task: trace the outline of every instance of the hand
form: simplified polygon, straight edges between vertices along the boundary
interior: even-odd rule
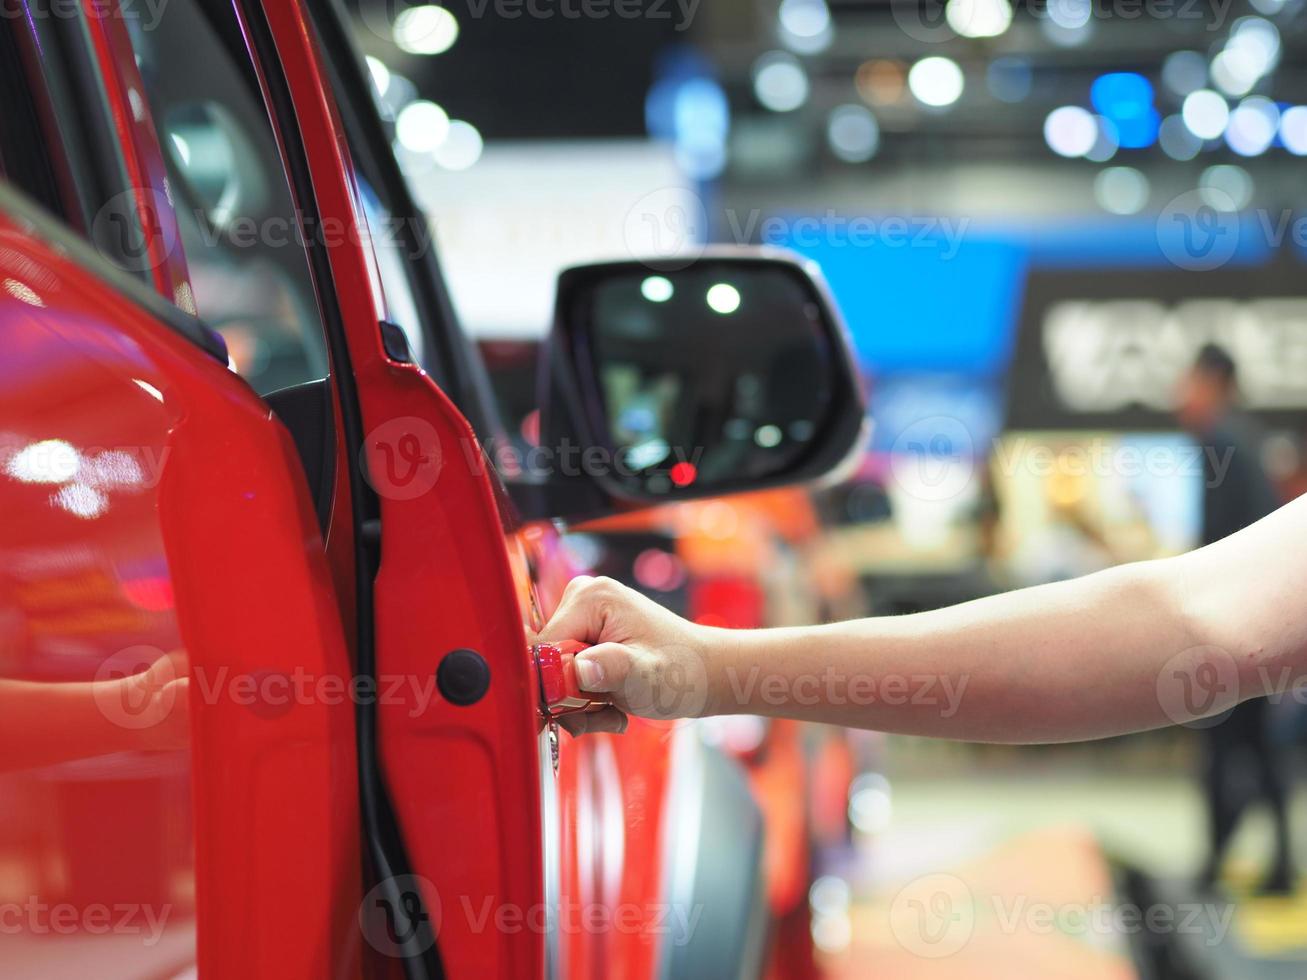
[[[630,714],[661,720],[704,715],[710,711],[710,662],[706,652],[713,647],[715,630],[684,620],[645,596],[609,578],[581,577],[571,580],[554,615],[537,638],[539,642],[576,640],[594,645],[575,656],[576,677],[582,690],[607,694],[615,706],[595,712],[563,716],[559,722],[574,735],[597,732],[623,732]]]
[[[132,705],[138,719],[133,732],[140,748],[165,750],[183,748],[189,744],[188,659],[185,650],[176,650],[157,659],[143,671],[115,680],[100,683],[117,687],[109,696],[119,698],[118,704]]]

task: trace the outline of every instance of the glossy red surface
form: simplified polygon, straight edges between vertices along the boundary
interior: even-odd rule
[[[270,678],[344,679],[350,674],[334,594],[293,446],[246,383],[11,221],[0,216],[0,414],[5,420],[0,478],[0,658],[0,726],[7,752],[0,780],[0,906],[6,910],[0,957],[5,977],[170,977],[197,962],[202,976],[322,978],[355,961],[338,896],[356,890],[358,833],[352,715],[320,700],[265,696]],[[147,699],[122,678],[153,664]]]
[[[602,696],[582,691],[575,669],[575,656],[590,645],[577,641],[568,640],[556,643],[540,643],[532,646],[531,651],[538,674],[542,712],[553,719],[573,712],[600,710],[611,703]]]

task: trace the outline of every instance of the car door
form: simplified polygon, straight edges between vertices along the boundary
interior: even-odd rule
[[[336,584],[300,448],[250,382],[229,369],[226,345],[204,319],[177,230],[176,186],[141,151],[152,136],[151,109],[122,18],[106,3],[81,9],[35,3],[0,23],[7,85],[0,146],[0,509],[0,727],[7,751],[0,769],[0,959],[5,977],[314,977],[356,975],[360,956],[352,923],[360,895],[354,705],[323,690],[347,691],[353,671]],[[326,359],[312,360],[323,331],[315,309],[301,321],[305,370],[326,372]],[[289,200],[279,163],[260,169],[270,200]],[[258,282],[238,254],[229,289]]]
[[[550,521],[521,525],[486,452],[500,432],[477,362],[449,307],[430,235],[412,206],[369,98],[367,77],[331,4],[265,4],[266,18],[288,88],[283,132],[300,134],[322,221],[358,222],[359,234],[332,253],[361,415],[358,434],[376,550],[368,570],[375,623],[370,669],[377,684],[396,693],[361,723],[374,733],[378,773],[408,859],[393,891],[430,927],[435,958],[448,976],[550,976],[628,978],[752,975],[759,819],[739,772],[724,771],[683,728],[635,721],[626,736],[569,740],[540,711],[541,687],[526,645],[528,632],[540,627],[574,570]],[[420,697],[407,681],[435,676],[435,696]],[[732,883],[712,897],[703,888],[705,877]],[[416,311],[407,320],[389,311]]]

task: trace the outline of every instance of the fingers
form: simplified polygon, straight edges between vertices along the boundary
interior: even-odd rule
[[[574,640],[585,642],[601,642],[604,638],[603,631],[614,601],[619,599],[623,588],[612,580],[604,577],[578,576],[569,582],[552,617],[538,635],[538,639],[543,642]]]
[[[600,733],[620,734],[625,732],[628,724],[628,719],[625,713],[613,706],[594,712],[581,712],[560,717],[559,724],[573,736]]]
[[[582,690],[601,693],[621,691],[631,670],[633,655],[631,649],[621,643],[599,643],[575,655],[574,666],[578,683]]]

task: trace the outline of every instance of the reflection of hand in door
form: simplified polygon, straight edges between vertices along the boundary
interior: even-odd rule
[[[0,744],[5,745],[0,770],[25,769],[130,750],[165,750],[185,748],[188,737],[188,668],[185,650],[162,655],[136,673],[88,682],[56,683],[0,679]]]

